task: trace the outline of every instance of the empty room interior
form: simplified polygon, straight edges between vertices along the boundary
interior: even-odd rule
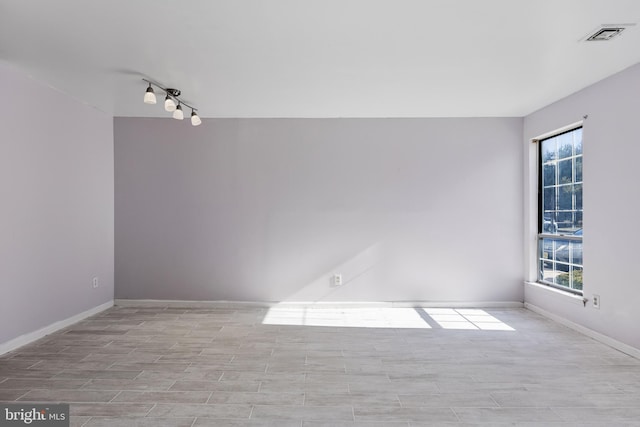
[[[401,427],[440,426],[640,426],[640,286],[638,266],[640,192],[633,162],[640,149],[640,2],[629,0],[450,0],[248,1],[0,0],[0,425],[54,425],[26,416],[60,413],[66,426],[156,426]]]

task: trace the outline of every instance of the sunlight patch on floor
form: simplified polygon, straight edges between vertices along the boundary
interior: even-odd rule
[[[276,306],[269,309],[262,323],[268,325],[316,326],[331,327],[384,328],[429,329],[473,330],[496,331],[514,331],[514,329],[482,309],[425,308],[379,307],[360,308],[356,307],[335,308],[323,307],[310,307]]]
[[[420,329],[430,329],[429,325],[414,308],[393,308],[389,307],[377,308],[339,308],[293,307],[271,307],[262,323],[269,325],[287,325],[310,326],[341,327],[376,328],[397,328]]]
[[[499,331],[514,331],[514,329],[508,325],[481,309],[464,309],[442,308],[423,308],[425,313],[444,329],[486,330]]]

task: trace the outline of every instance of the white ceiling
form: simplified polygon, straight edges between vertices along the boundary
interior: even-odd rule
[[[160,105],[143,105],[144,76],[182,90],[184,99],[196,105],[202,117],[437,117],[522,116],[640,61],[640,24],[610,42],[580,42],[582,38],[602,24],[640,23],[640,0],[148,0],[0,0],[0,59],[71,96],[115,116],[167,116]]]

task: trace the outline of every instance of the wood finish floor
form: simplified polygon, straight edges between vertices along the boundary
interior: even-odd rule
[[[640,361],[524,309],[449,310],[443,309],[293,309],[237,308],[115,307],[0,358],[0,401],[61,402],[71,404],[71,426],[129,426],[188,427],[193,426],[364,427],[472,426],[640,426]]]

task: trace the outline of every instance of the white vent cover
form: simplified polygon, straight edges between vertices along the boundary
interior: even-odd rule
[[[608,41],[622,33],[627,27],[633,26],[636,24],[611,24],[607,25],[603,25],[596,29],[582,40],[589,41]]]

